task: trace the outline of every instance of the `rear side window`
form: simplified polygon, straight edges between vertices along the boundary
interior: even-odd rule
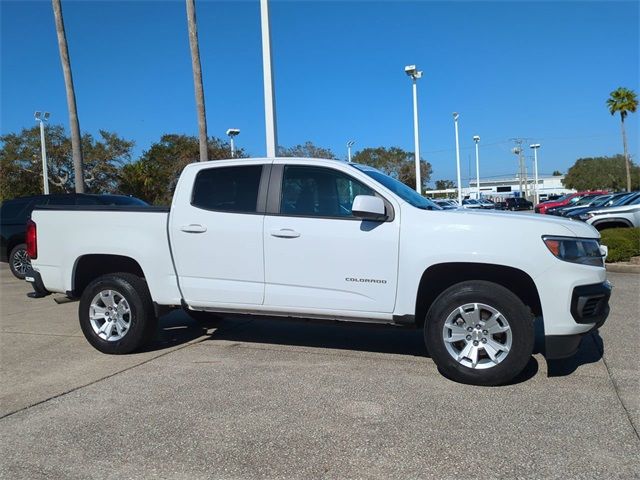
[[[202,170],[197,174],[194,185],[191,205],[203,209],[217,211],[243,213],[257,213],[258,194],[263,165],[251,165],[247,166],[221,167]]]
[[[3,203],[0,209],[0,219],[3,224],[14,223],[19,223],[22,218],[26,223],[28,212],[27,206],[31,203],[27,200],[11,200]]]

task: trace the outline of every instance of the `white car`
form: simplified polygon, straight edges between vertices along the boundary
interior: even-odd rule
[[[26,276],[38,295],[60,293],[79,301],[79,322],[86,339],[101,352],[116,354],[133,352],[154,335],[158,316],[172,309],[183,309],[195,317],[208,312],[257,314],[389,324],[422,328],[430,355],[445,375],[460,382],[483,385],[503,384],[519,374],[529,361],[534,348],[534,321],[543,323],[546,358],[561,358],[574,354],[583,335],[599,327],[607,319],[610,290],[597,231],[586,223],[542,216],[515,216],[500,212],[442,209],[409,187],[371,167],[330,160],[295,158],[261,158],[205,162],[188,165],[180,176],[170,209],[142,207],[37,207],[27,230],[27,245],[33,268]]]
[[[609,207],[591,211],[585,214],[583,219],[589,224],[594,226],[599,231],[610,228],[640,227],[640,193],[636,195],[635,199],[626,204],[621,206]]]

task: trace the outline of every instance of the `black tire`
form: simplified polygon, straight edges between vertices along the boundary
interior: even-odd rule
[[[24,280],[26,273],[28,267],[30,267],[30,261],[28,256],[26,252],[26,244],[22,243],[23,244],[16,245],[10,252],[8,260],[11,272],[17,279]]]
[[[455,381],[467,384],[487,386],[501,385],[508,382],[522,372],[530,359],[534,348],[534,318],[529,308],[513,293],[500,285],[486,281],[466,281],[452,286],[439,295],[430,308],[425,319],[424,332],[426,346],[432,358],[442,373],[447,377]],[[473,368],[457,361],[447,349],[444,332],[446,320],[455,310],[464,305],[477,303],[484,304],[498,311],[507,322],[511,333],[511,346],[508,353],[500,352],[501,361],[487,368]],[[483,359],[478,362],[491,363],[486,350],[482,350]],[[453,347],[465,344],[465,339],[458,343],[449,343]],[[463,357],[464,362],[471,363],[469,359]],[[479,340],[480,348],[485,348]],[[465,329],[469,327],[463,324]],[[492,334],[490,340],[494,339]]]
[[[149,343],[156,331],[157,321],[154,312],[152,300],[145,280],[135,275],[127,273],[115,273],[101,276],[89,284],[83,291],[79,305],[79,319],[81,328],[85,337],[94,348],[106,354],[127,354],[139,349]],[[92,301],[99,293],[106,290],[111,290],[115,291],[126,300],[130,309],[129,327],[124,335],[116,341],[109,341],[100,337],[93,327],[89,316]]]

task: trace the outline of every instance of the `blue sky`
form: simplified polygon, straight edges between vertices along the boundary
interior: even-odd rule
[[[610,116],[605,105],[609,92],[620,85],[639,90],[639,2],[536,2],[270,1],[279,144],[289,146],[310,140],[346,157],[346,140],[355,139],[355,151],[365,147],[398,146],[413,151],[411,85],[402,68],[415,62],[425,75],[419,82],[421,156],[433,165],[432,179],[455,179],[455,153],[452,111],[460,112],[462,178],[475,177],[473,135],[481,135],[481,176],[514,174],[518,165],[509,138],[522,137],[541,143],[540,172],[565,171],[579,157],[616,154],[622,151],[619,118]],[[104,128],[136,142],[136,156],[165,133],[198,134],[184,1],[74,1],[62,0],[82,131],[95,134]],[[242,129],[236,143],[253,156],[265,155],[259,1],[196,1],[209,135],[222,137],[229,126]],[[0,133],[14,132],[33,125],[33,110],[52,111],[52,122],[68,125],[66,101],[50,1],[1,1],[1,92]],[[627,118],[630,152],[638,160],[638,113]]]

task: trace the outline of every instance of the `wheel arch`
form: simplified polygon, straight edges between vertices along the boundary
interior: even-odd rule
[[[480,280],[489,281],[500,285],[508,289],[521,299],[531,310],[535,316],[542,316],[542,308],[539,293],[534,281],[526,272],[513,267],[495,264],[453,262],[433,265],[425,270],[420,280],[416,297],[415,320],[418,326],[423,325],[428,310],[438,296],[446,289],[458,283],[473,280]]]
[[[133,258],[125,256],[109,254],[89,254],[81,256],[77,259],[74,265],[72,277],[72,292],[74,297],[79,297],[90,282],[99,277],[106,274],[121,272],[129,273],[137,276],[141,278],[145,278],[144,272],[139,263]]]
[[[594,221],[592,224],[598,231],[603,230],[609,228],[630,228],[634,226],[628,219],[619,217],[612,217]]]

